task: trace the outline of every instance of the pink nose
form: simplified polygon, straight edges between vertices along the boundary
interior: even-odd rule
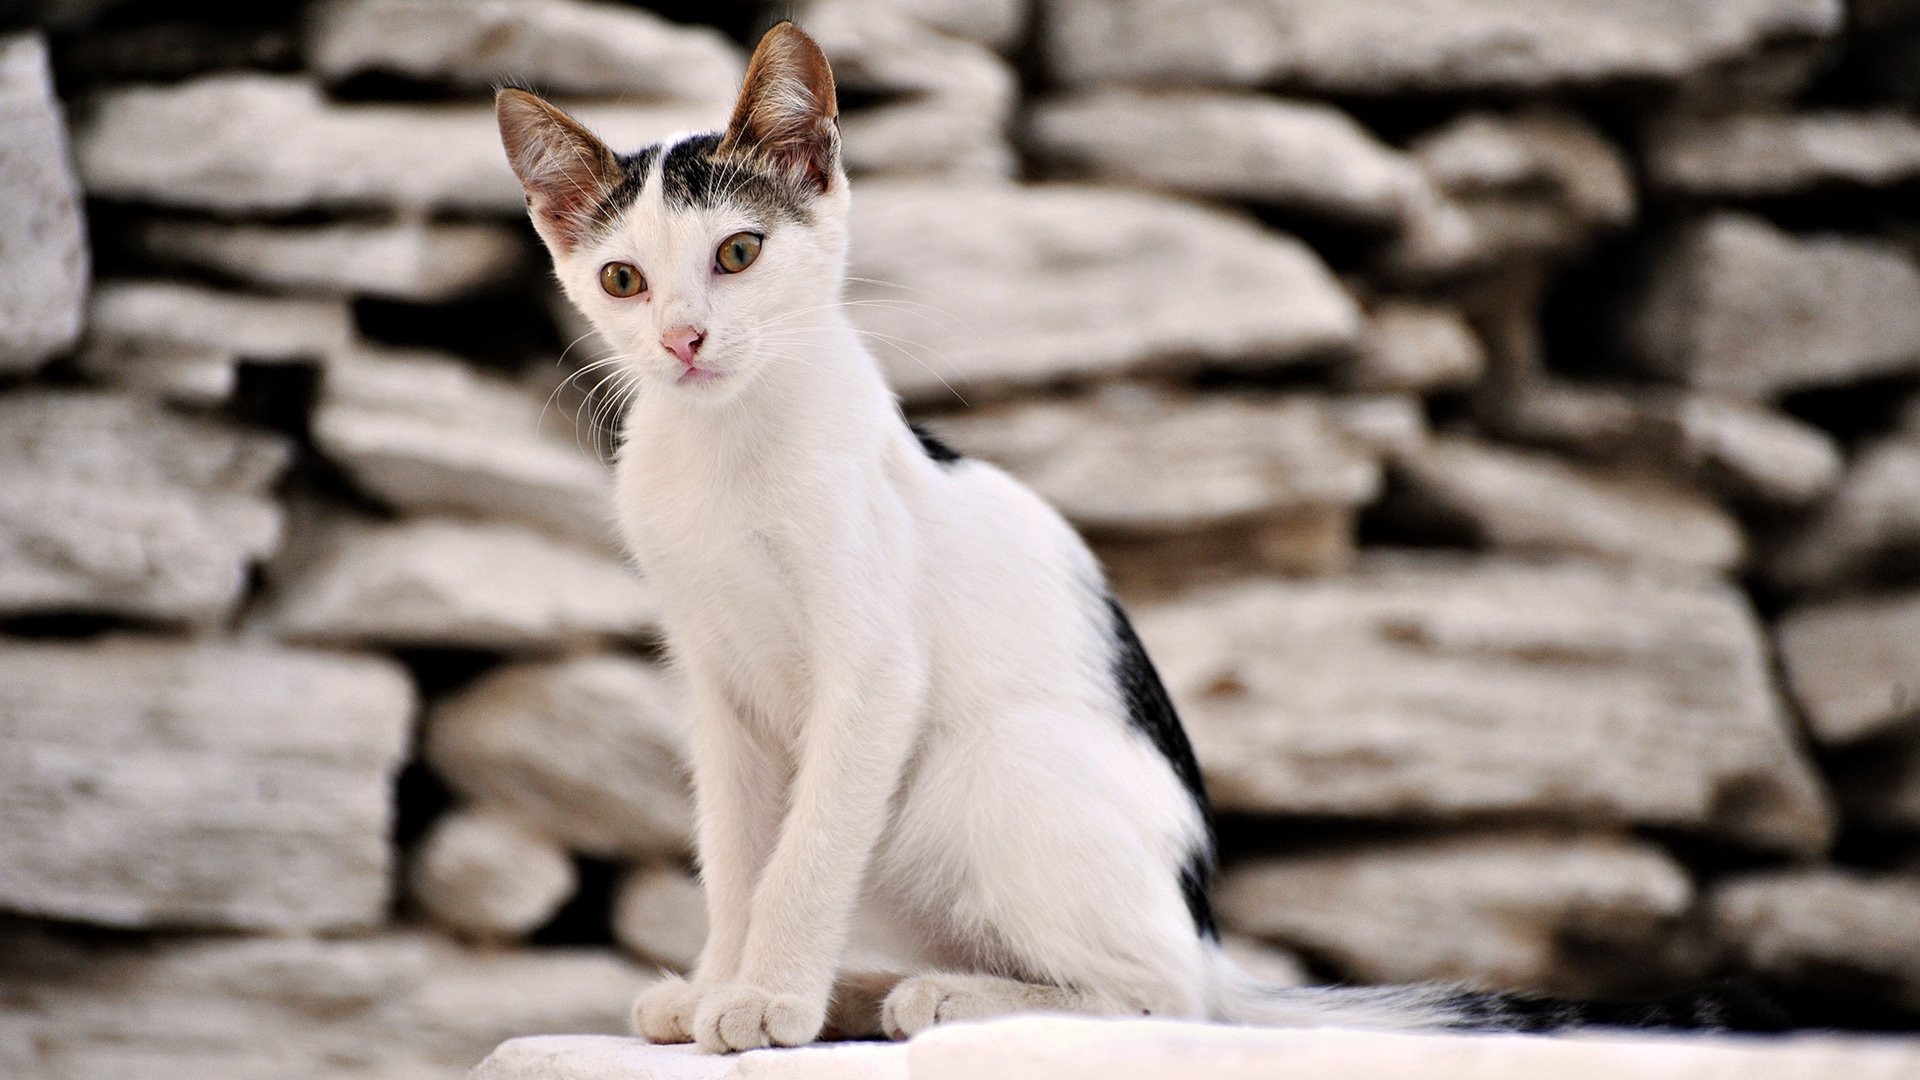
[[[694,356],[704,340],[704,330],[689,326],[679,326],[667,330],[662,336],[661,343],[685,364],[691,365],[694,361]]]

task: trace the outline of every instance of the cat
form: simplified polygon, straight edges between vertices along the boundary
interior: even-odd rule
[[[635,1002],[635,1030],[654,1042],[694,1042],[713,1052],[810,1043],[829,1026],[836,1035],[907,1037],[936,1022],[1034,1009],[1275,1024],[1458,1025],[1486,1019],[1489,999],[1442,987],[1277,989],[1245,976],[1222,955],[1209,902],[1215,842],[1200,770],[1165,689],[1089,549],[1058,513],[1009,476],[909,426],[839,301],[846,267],[850,189],[841,163],[834,79],[818,46],[792,23],[777,24],[759,42],[727,128],[618,155],[557,108],[517,88],[496,95],[502,141],[565,293],[617,353],[634,390],[616,463],[616,514],[632,558],[660,596],[670,652],[692,689],[698,858],[711,932],[690,979],[665,978]],[[838,971],[857,908],[913,948],[913,969],[904,975]]]

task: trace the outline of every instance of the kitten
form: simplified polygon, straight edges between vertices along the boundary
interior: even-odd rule
[[[1222,957],[1207,894],[1215,866],[1209,812],[1197,764],[1165,690],[1088,548],[1056,512],[1007,475],[909,427],[841,306],[850,194],[840,159],[833,76],[815,43],[791,24],[779,24],[759,44],[728,128],[618,155],[557,109],[525,91],[501,90],[496,104],[504,144],[566,293],[618,353],[636,386],[617,463],[617,513],[633,558],[661,597],[671,652],[690,683],[697,716],[693,766],[710,936],[691,980],[668,979],[638,999],[634,1025],[646,1038],[726,1051],[813,1041],[832,1014],[838,1034],[908,1036],[938,1021],[1037,1009],[1277,1023],[1450,1024],[1464,1019],[1468,1000],[1441,989],[1284,991],[1258,984]],[[915,948],[915,973],[897,978],[837,975],[857,907]]]

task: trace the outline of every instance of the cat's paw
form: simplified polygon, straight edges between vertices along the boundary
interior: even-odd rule
[[[708,1052],[724,1053],[774,1046],[798,1046],[814,1041],[825,1021],[826,1001],[810,1001],[797,995],[778,993],[747,983],[729,983],[710,988],[702,995],[692,1023],[695,1041]]]
[[[702,995],[701,989],[679,977],[669,975],[640,994],[633,1005],[631,1022],[634,1032],[654,1043],[685,1043],[693,1041],[694,1017]]]
[[[896,1040],[908,1038],[937,1023],[958,1020],[981,1019],[1048,1005],[1045,989],[990,976],[934,973],[904,979],[885,997],[881,1010],[882,1029],[888,1037]]]

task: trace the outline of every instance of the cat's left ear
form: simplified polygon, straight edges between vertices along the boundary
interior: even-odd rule
[[[839,143],[835,86],[828,61],[816,42],[790,22],[780,22],[766,32],[752,56],[736,106],[717,153],[758,157],[817,193],[829,189],[837,162]]]
[[[604,200],[619,182],[622,168],[612,151],[578,122],[534,94],[512,88],[500,90],[496,96],[496,116],[508,160],[527,193],[529,212],[537,231],[557,250],[570,251],[585,239]]]

